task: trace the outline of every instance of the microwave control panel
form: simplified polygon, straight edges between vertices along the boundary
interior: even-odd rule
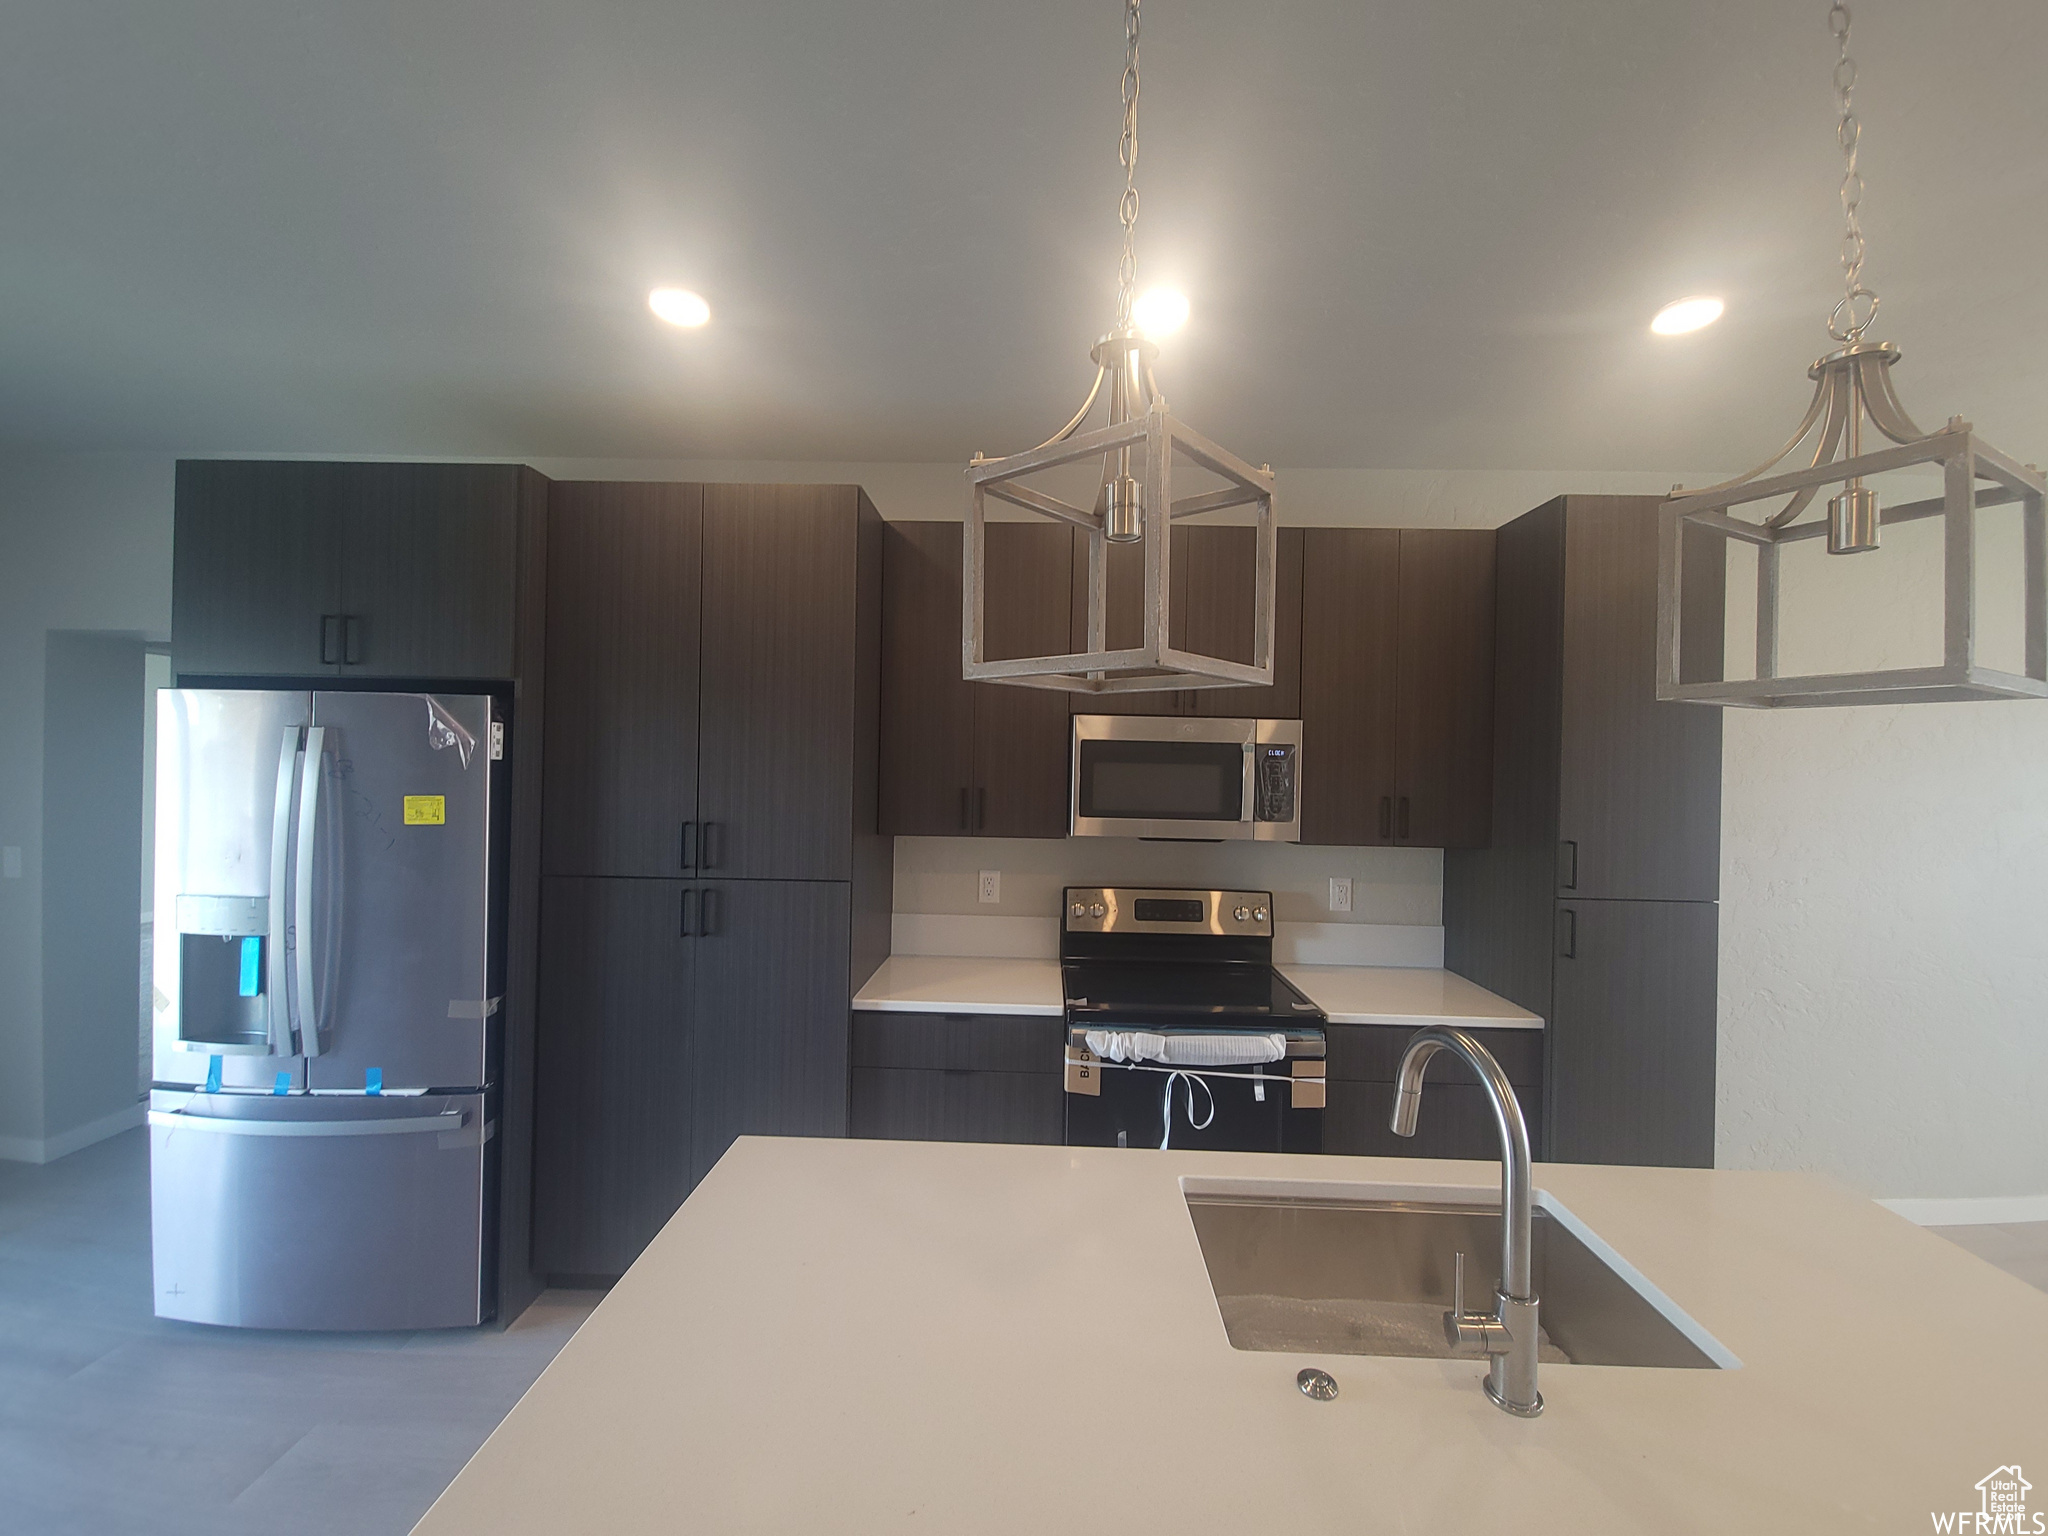
[[[1254,795],[1256,820],[1268,822],[1290,822],[1295,819],[1296,785],[1296,746],[1284,743],[1262,743],[1255,748],[1258,757]]]

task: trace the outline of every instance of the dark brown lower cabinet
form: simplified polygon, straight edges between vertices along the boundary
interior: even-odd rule
[[[845,1135],[847,1127],[850,886],[836,882],[737,881],[712,884],[664,879],[548,877],[542,885],[534,1267],[552,1276],[615,1276],[625,1271],[737,1135]]]
[[[535,1150],[534,1268],[551,1275],[618,1275],[628,1267],[686,1196],[691,1186],[690,1006],[696,944],[682,933],[684,883],[670,880],[547,878],[542,886]]]
[[[1059,1144],[1064,1138],[1064,1088],[1061,1067],[1063,1024],[1058,1017],[986,1016],[859,1012],[853,1015],[850,1132],[853,1136],[883,1139]]]
[[[1486,1093],[1462,1061],[1441,1052],[1429,1063],[1415,1137],[1398,1137],[1391,1128],[1395,1076],[1401,1056],[1415,1031],[1388,1025],[1329,1025],[1328,1099],[1324,1128],[1324,1152],[1342,1155],[1498,1159],[1501,1151],[1498,1129]],[[1544,1035],[1540,1030],[1472,1031],[1499,1062],[1514,1088],[1528,1125],[1532,1150],[1541,1144]]]
[[[1712,902],[1595,900],[1559,902],[1550,1066],[1552,1130],[1549,1155],[1556,1161],[1706,1167],[1713,1166],[1717,1021],[1718,906]]]
[[[823,881],[733,881],[699,886],[691,1060],[692,1183],[704,1176],[740,1134],[843,1136],[847,1132],[850,885]]]

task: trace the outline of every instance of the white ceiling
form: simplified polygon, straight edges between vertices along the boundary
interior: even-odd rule
[[[1072,410],[1113,299],[1120,12],[1114,0],[893,0],[715,5],[609,0],[15,0],[0,65],[0,447],[944,461],[1027,446]],[[1145,29],[1140,277],[1184,286],[1196,313],[1161,361],[1161,382],[1182,415],[1247,456],[1289,466],[1623,469],[1752,463],[1790,430],[1838,280],[1830,42],[1820,1],[1468,0],[1468,4],[1153,0]],[[2048,451],[2044,194],[2048,194],[2048,7],[2039,0],[1858,0],[1869,276],[1886,305],[1877,331],[1906,347],[1900,393],[1925,425],[1960,411],[2021,458]],[[1701,289],[1728,297],[1728,319],[1691,339],[1652,339],[1645,324],[1659,303]],[[700,288],[717,312],[704,333],[677,333],[646,314],[645,290],[663,282]]]

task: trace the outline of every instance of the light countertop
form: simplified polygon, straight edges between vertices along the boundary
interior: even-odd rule
[[[852,999],[855,1010],[1061,1016],[1064,1005],[1059,961],[1051,958],[1004,958],[914,955],[890,955]]]
[[[1542,1019],[1449,971],[1427,968],[1287,964],[1278,968],[1336,1023],[1389,1025],[1417,1028],[1442,1022],[1477,1028],[1542,1028]],[[1057,1016],[1064,1011],[1059,964],[1056,959],[891,955],[854,997],[852,1006],[859,1010],[1042,1015]]]
[[[578,1531],[1070,1533],[1332,1531],[1658,1532],[1924,1530],[1931,1510],[1978,1509],[1976,1483],[1995,1468],[2042,1455],[2040,1383],[2048,1377],[2048,1296],[1828,1181],[1807,1175],[1544,1165],[1535,1179],[1741,1359],[1740,1370],[1543,1365],[1544,1416],[1518,1421],[1486,1402],[1478,1362],[1245,1352],[1227,1342],[1181,1187],[1182,1176],[1456,1185],[1498,1190],[1494,1164],[1087,1148],[742,1138],[722,1160],[421,1521],[423,1536],[490,1536]],[[1311,1402],[1293,1379],[1309,1363],[1336,1375],[1340,1396]]]
[[[1394,967],[1283,965],[1278,967],[1284,976],[1324,1010],[1331,1023],[1378,1024],[1417,1028],[1446,1023],[1471,1028],[1543,1028],[1543,1019],[1459,975],[1442,969]]]

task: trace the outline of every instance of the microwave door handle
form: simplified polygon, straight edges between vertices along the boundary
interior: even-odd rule
[[[296,858],[291,916],[296,997],[295,1010],[302,1054],[310,1059],[322,1053],[319,1039],[320,1013],[314,989],[312,942],[313,871],[319,795],[323,776],[325,727],[309,727],[301,767],[296,833]]]
[[[295,1053],[288,981],[288,929],[290,858],[292,831],[291,814],[301,730],[294,726],[283,730],[277,772],[270,855],[270,894],[267,906],[267,987],[266,1010],[269,1050],[272,1055],[290,1056]]]
[[[1255,742],[1248,742],[1243,745],[1243,760],[1240,805],[1240,820],[1248,829],[1259,820],[1259,805],[1257,795],[1257,779],[1258,749]]]

